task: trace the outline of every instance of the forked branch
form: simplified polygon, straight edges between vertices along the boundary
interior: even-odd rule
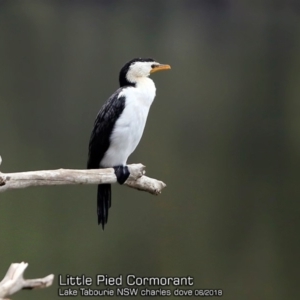
[[[88,184],[97,184],[116,183],[117,179],[113,168],[108,168],[106,169],[80,170],[68,169],[64,169],[40,171],[35,171],[15,173],[0,173],[0,192],[2,192],[13,189],[17,189],[35,186],[65,185]],[[145,176],[145,167],[141,164],[132,164],[128,166],[130,175],[124,184],[132,188],[148,192],[155,195],[161,194],[162,189],[167,185],[161,181]],[[0,165],[1,163],[1,156],[0,158]]]
[[[4,278],[0,283],[0,300],[6,299],[13,294],[23,289],[32,289],[43,288],[51,286],[53,282],[54,276],[53,274],[47,276],[43,278],[35,279],[23,279],[23,275],[29,263],[20,262],[22,263],[12,263],[9,268]]]

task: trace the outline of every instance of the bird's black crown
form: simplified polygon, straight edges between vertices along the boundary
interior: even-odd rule
[[[126,76],[129,69],[132,64],[136,62],[154,62],[155,60],[151,58],[135,58],[125,64],[121,70],[119,75],[119,79],[120,87],[129,86],[135,86],[135,83],[133,83],[127,80]]]

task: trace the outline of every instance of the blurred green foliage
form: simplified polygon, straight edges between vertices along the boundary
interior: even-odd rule
[[[171,64],[173,70],[153,75],[157,88],[157,97],[151,109],[142,141],[128,162],[140,162],[147,165],[147,175],[167,182],[168,187],[157,197],[119,186],[113,186],[113,202],[105,232],[96,224],[96,186],[75,186],[34,188],[0,194],[0,274],[4,275],[11,262],[27,261],[30,265],[26,273],[27,278],[41,277],[51,273],[92,276],[96,274],[152,276],[194,276],[196,288],[223,288],[225,299],[294,299],[298,291],[299,222],[300,84],[300,6],[297,1],[179,0],[71,1],[15,0],[0,2],[0,153],[3,159],[1,172],[64,168],[85,168],[89,137],[96,114],[103,103],[118,87],[118,72],[125,62],[135,57],[154,57],[158,62]],[[53,299],[57,297],[57,278],[53,287],[42,291],[17,293],[13,299]]]

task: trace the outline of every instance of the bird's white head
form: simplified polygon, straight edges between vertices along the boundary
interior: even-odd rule
[[[140,78],[147,77],[152,73],[158,71],[171,69],[172,68],[168,65],[161,64],[150,58],[135,58],[124,65],[120,72],[119,79],[120,85],[121,87],[126,86],[133,86],[137,83]]]

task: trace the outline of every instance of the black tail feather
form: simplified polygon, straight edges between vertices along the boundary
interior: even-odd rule
[[[102,227],[104,231],[104,227],[108,220],[108,213],[109,209],[111,206],[111,184],[100,184],[102,185],[98,185],[97,198],[97,208],[98,220],[98,224],[102,223]]]

